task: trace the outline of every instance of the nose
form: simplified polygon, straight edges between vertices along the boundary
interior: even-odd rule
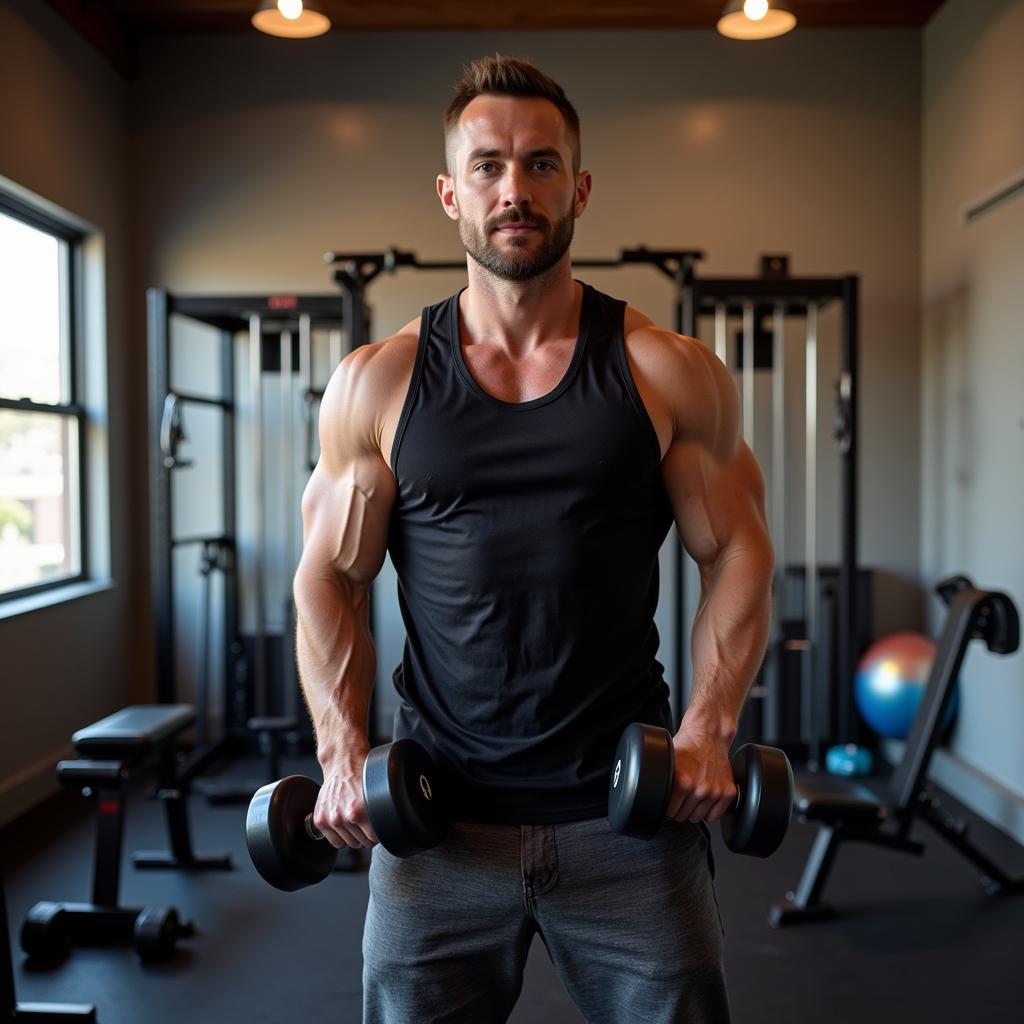
[[[502,186],[502,201],[505,206],[522,207],[528,206],[531,200],[528,177],[520,167],[511,161],[503,177]]]

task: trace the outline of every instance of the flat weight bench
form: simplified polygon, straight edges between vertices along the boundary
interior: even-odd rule
[[[968,838],[968,824],[947,814],[926,782],[928,766],[937,743],[969,641],[980,638],[993,654],[1011,654],[1019,648],[1019,613],[1012,599],[1004,593],[976,589],[968,577],[960,575],[940,582],[935,589],[950,607],[927,684],[907,740],[904,755],[891,780],[887,799],[881,799],[865,786],[846,780],[815,775],[797,777],[794,813],[802,822],[817,821],[820,826],[798,887],[770,911],[769,922],[773,927],[834,917],[835,909],[820,898],[841,842],[863,842],[921,856],[925,845],[908,834],[918,816],[983,871],[982,884],[987,894],[1024,891],[1024,880],[1010,877]]]
[[[59,782],[96,798],[98,810],[92,903],[38,902],[27,914],[21,930],[21,947],[32,959],[53,960],[65,956],[70,945],[104,944],[133,945],[143,961],[160,960],[172,956],[177,938],[193,934],[193,925],[180,921],[174,907],[125,908],[118,905],[125,809],[124,804],[126,782],[155,765],[157,772],[157,794],[166,809],[171,851],[139,852],[132,857],[136,868],[178,868],[186,870],[231,870],[230,855],[196,855],[192,849],[186,809],[187,788],[179,779],[177,767],[177,737],[196,722],[196,711],[192,705],[137,705],[126,708],[74,734],[72,742],[82,759],[62,761],[56,766]]]

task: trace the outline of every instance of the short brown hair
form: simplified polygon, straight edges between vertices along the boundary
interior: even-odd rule
[[[448,157],[448,142],[462,113],[474,98],[484,94],[523,97],[538,97],[548,100],[556,106],[565,120],[572,156],[574,174],[580,170],[580,125],[579,116],[561,86],[527,60],[496,54],[475,61],[464,67],[463,78],[454,85],[455,95],[444,114],[444,131],[448,169],[452,173],[451,161]]]

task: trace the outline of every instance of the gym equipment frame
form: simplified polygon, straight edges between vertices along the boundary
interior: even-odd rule
[[[910,828],[919,816],[984,872],[982,883],[987,894],[1024,891],[1024,879],[1011,878],[968,837],[968,823],[949,816],[926,782],[927,770],[941,732],[968,644],[973,640],[982,640],[990,652],[1001,655],[1014,653],[1019,647],[1019,613],[1012,599],[1004,593],[977,589],[967,576],[956,576],[937,585],[937,592],[950,605],[928,682],[909,735],[903,757],[890,780],[887,798],[882,800],[864,786],[848,780],[825,776],[800,776],[796,782],[795,810],[799,820],[821,823],[797,890],[770,910],[769,921],[774,927],[834,917],[835,909],[820,900],[841,842],[860,841],[916,855],[924,853],[924,843],[910,837]]]
[[[859,280],[858,276],[791,278],[786,255],[762,256],[760,278],[699,277],[696,266],[705,254],[697,249],[622,249],[615,259],[573,259],[573,267],[602,269],[644,265],[657,269],[672,282],[675,292],[675,331],[699,338],[698,317],[714,316],[715,351],[726,365],[742,373],[744,438],[753,445],[755,341],[765,335],[773,341],[773,470],[782,475],[784,462],[785,352],[785,317],[797,315],[806,319],[805,406],[806,410],[804,618],[802,638],[788,636],[781,618],[781,600],[777,600],[774,634],[768,657],[775,684],[754,687],[749,703],[754,737],[800,749],[816,765],[823,749],[834,742],[853,740],[858,727],[852,704],[855,663],[863,644],[865,614],[857,563],[858,498],[857,419],[859,324]],[[841,304],[840,376],[836,383],[835,440],[840,456],[840,561],[837,586],[836,673],[817,695],[812,685],[816,666],[829,661],[819,657],[819,649],[831,641],[817,613],[818,565],[815,523],[817,506],[816,484],[819,311],[834,301]],[[353,347],[369,341],[365,304],[368,285],[382,273],[394,273],[400,269],[464,271],[465,261],[424,261],[411,252],[391,248],[381,252],[350,253],[331,251],[324,255],[343,294],[348,323],[353,325]],[[801,653],[799,738],[785,736],[781,689],[784,657],[791,649]],[[677,722],[686,704],[687,639],[681,627],[675,630],[671,698]],[[684,558],[678,545],[675,555],[672,622],[683,623],[685,613]],[[784,476],[773,484],[771,525],[777,548],[785,533]],[[742,316],[742,359],[730,362],[726,334],[728,316]],[[784,549],[777,556],[776,594],[781,593],[787,568]],[[770,314],[772,330],[761,333],[759,323]]]

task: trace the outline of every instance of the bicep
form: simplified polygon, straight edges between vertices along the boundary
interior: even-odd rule
[[[676,433],[661,466],[663,478],[683,545],[703,570],[712,568],[726,551],[753,545],[768,551],[771,546],[766,524],[764,478],[755,456],[741,436],[739,396],[729,371],[714,354],[694,341],[689,350],[693,380],[700,380],[699,399],[692,396],[677,418]]]
[[[702,443],[693,441],[677,441],[671,445],[662,464],[662,475],[680,537],[685,548],[703,570],[712,568],[726,551],[750,544],[770,547],[764,512],[764,480],[756,459],[745,442],[739,441],[733,453],[724,458]]]
[[[355,587],[367,587],[380,570],[386,552],[389,520],[396,493],[396,483],[375,442],[376,430],[372,390],[363,371],[370,352],[353,359],[350,355],[337,369],[325,391],[320,414],[321,455],[302,496],[303,550],[298,572],[338,578]]]
[[[341,466],[337,474],[324,468],[321,461],[311,475],[302,499],[302,511],[304,544],[298,572],[337,577],[356,588],[366,588],[380,571],[387,548],[388,527],[395,489],[393,479],[383,460],[359,458]]]

